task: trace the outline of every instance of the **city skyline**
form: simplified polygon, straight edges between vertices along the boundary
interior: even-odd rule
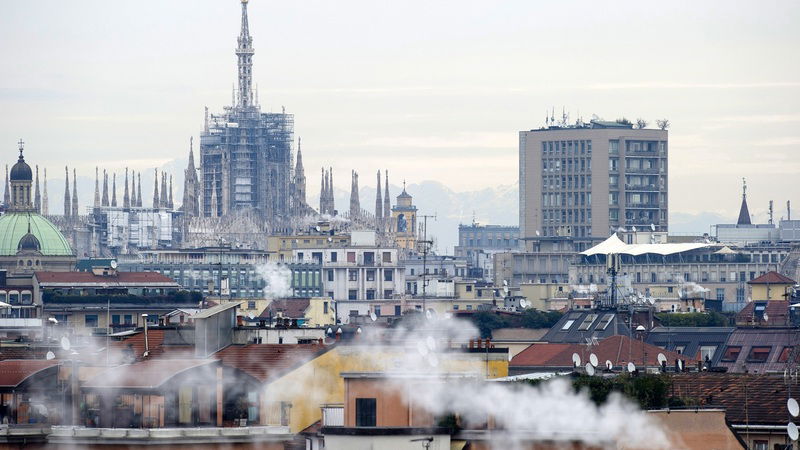
[[[341,181],[352,168],[365,175],[385,166],[393,177],[415,183],[434,179],[459,192],[515,183],[518,131],[543,126],[546,110],[566,108],[573,119],[595,115],[612,120],[620,117],[671,120],[670,212],[735,215],[742,176],[748,178],[751,212],[763,217],[769,199],[775,200],[776,220],[785,214],[785,202],[799,195],[789,176],[797,171],[791,152],[800,142],[792,126],[800,121],[796,106],[800,91],[796,61],[775,56],[788,53],[797,33],[787,28],[799,11],[793,3],[772,3],[770,9],[746,4],[720,9],[713,5],[662,5],[657,18],[640,5],[630,4],[603,24],[563,6],[511,3],[498,6],[469,3],[460,6],[410,4],[390,10],[354,1],[335,7],[321,3],[294,5],[251,1],[251,27],[256,49],[254,74],[265,110],[279,111],[282,106],[297,116],[297,135],[303,137],[305,167],[332,166]],[[147,9],[128,4],[42,2],[17,5],[2,19],[3,59],[13,62],[1,76],[0,104],[5,125],[0,133],[10,155],[18,138],[23,136],[34,159],[52,171],[66,163],[90,178],[98,159],[110,168],[145,170],[185,159],[189,136],[198,136],[204,105],[214,110],[230,102],[230,85],[236,81],[233,50],[238,29],[238,10],[227,2],[172,3]],[[309,199],[319,190],[319,179],[308,177]],[[666,33],[680,24],[681,34]]]

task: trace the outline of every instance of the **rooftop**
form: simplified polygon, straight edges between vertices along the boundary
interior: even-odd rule
[[[770,271],[765,274],[758,277],[749,281],[748,280],[748,284],[787,284],[793,285],[797,282],[779,273],[774,271]]]
[[[304,298],[299,298],[295,299],[274,299],[260,315],[261,318],[276,317],[281,313],[282,317],[293,319],[304,318],[310,303],[310,299]]]
[[[716,244],[700,243],[671,243],[649,244],[625,244],[615,233],[601,243],[582,252],[581,255],[588,256],[595,255],[622,254],[635,256],[646,254],[670,255],[702,248],[706,248],[714,246]]]
[[[231,345],[215,353],[212,357],[221,360],[223,364],[242,370],[253,377],[263,382],[274,379],[288,371],[316,357],[331,348],[315,344],[249,344],[245,345]]]
[[[125,287],[130,286],[153,287],[169,287],[178,288],[181,286],[172,279],[156,272],[118,272],[114,275],[96,275],[91,272],[54,272],[36,271],[35,276],[41,287],[58,287],[62,286],[79,287],[94,287],[98,286],[107,287]]]
[[[138,389],[157,389],[172,378],[184,372],[192,369],[215,365],[218,361],[211,359],[153,359],[126,365],[117,366],[101,372],[86,381],[83,388]]]
[[[55,360],[10,359],[9,359],[0,361],[0,387],[17,387],[27,379],[36,374],[49,368],[58,366],[59,361]]]

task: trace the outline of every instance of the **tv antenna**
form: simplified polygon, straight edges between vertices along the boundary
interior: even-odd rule
[[[422,286],[423,311],[427,311],[426,306],[427,271],[427,255],[433,242],[427,239],[427,219],[432,218],[435,222],[436,218],[436,214],[432,215],[419,215],[423,220],[423,239],[418,242],[422,251],[423,257]]]

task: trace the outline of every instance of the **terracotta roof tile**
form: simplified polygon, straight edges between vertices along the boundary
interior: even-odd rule
[[[771,271],[767,273],[756,278],[752,280],[748,281],[748,284],[795,284],[795,281],[775,271]]]
[[[281,313],[282,317],[292,319],[305,318],[305,313],[308,308],[310,303],[310,299],[301,299],[274,299],[261,314],[259,317],[265,318],[268,317],[277,317]]]
[[[219,359],[226,365],[242,370],[257,379],[264,382],[272,379],[328,350],[326,347],[318,344],[250,344],[246,345],[231,345],[211,356]]]
[[[146,361],[138,362],[134,364],[117,366],[101,372],[85,382],[83,388],[115,388],[148,389],[157,388],[184,371],[214,365],[217,361],[209,359],[150,359]]]
[[[540,367],[567,368],[573,366],[572,358],[573,352],[581,356],[582,364],[588,362],[589,355],[593,353],[597,356],[601,367],[605,364],[606,360],[611,361],[615,368],[625,366],[629,362],[640,365],[644,356],[647,366],[658,366],[657,355],[662,352],[667,358],[669,365],[677,359],[681,359],[687,363],[695,363],[697,360],[686,355],[677,354],[646,343],[620,335],[615,335],[599,341],[598,345],[590,346],[582,344],[552,343],[539,343],[533,344],[515,356],[510,363],[510,367]]]
[[[772,301],[753,301],[746,304],[736,315],[736,323],[740,325],[757,325],[780,326],[785,326],[789,325],[789,310],[790,302],[782,300],[774,300]],[[767,315],[768,320],[766,322],[757,318],[755,314],[755,308],[756,304],[767,304],[764,311]]]
[[[41,371],[58,365],[60,361],[54,360],[15,360],[9,359],[0,361],[0,386],[5,387],[15,387],[31,376]]]

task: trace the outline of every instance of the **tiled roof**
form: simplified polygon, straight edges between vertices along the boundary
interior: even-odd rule
[[[271,317],[277,317],[281,313],[284,318],[294,319],[305,318],[305,312],[308,308],[310,303],[310,299],[299,299],[274,299],[261,314],[260,317],[264,318]]]
[[[756,278],[747,282],[749,284],[795,284],[795,281],[775,271],[771,271],[767,273]]]
[[[790,388],[793,396],[797,395],[799,387],[797,380],[785,380],[783,376],[738,374],[704,373],[674,375],[672,379],[672,388],[675,396],[688,400],[694,404],[725,407],[728,422],[735,424],[763,424],[786,425],[791,419],[786,406]]]
[[[701,347],[715,347],[713,356],[710,362],[712,367],[717,366],[729,337],[736,328],[730,327],[654,327],[648,334],[645,342],[677,353],[679,348],[681,354],[701,358]]]
[[[207,359],[150,359],[133,364],[117,366],[101,372],[86,381],[83,388],[108,388],[153,389],[159,387],[169,380],[185,371],[215,365],[218,361]]]
[[[587,339],[603,339],[615,335],[629,335],[628,326],[624,317],[614,311],[586,310],[569,310],[559,320],[540,340],[555,343],[559,342],[584,344]],[[587,328],[582,330],[580,326],[587,322]]]
[[[257,379],[263,382],[271,380],[326,351],[326,347],[316,344],[250,344],[246,345],[231,345],[211,356],[219,359],[226,365],[242,370]]]
[[[492,340],[519,340],[538,341],[550,330],[546,328],[533,329],[529,328],[500,328],[492,331]]]
[[[794,362],[798,361],[797,352],[792,350],[800,344],[800,336],[794,328],[753,328],[741,327],[732,332],[728,340],[727,345],[722,351],[726,353],[728,348],[740,347],[739,352],[734,361],[726,361],[724,356],[720,359],[719,366],[727,368],[728,372],[742,373],[747,372],[751,373],[782,372]],[[761,347],[769,352],[764,362],[756,360],[751,355],[752,347]],[[786,347],[790,348],[787,352],[786,361],[780,362],[781,355]]]
[[[30,377],[41,371],[58,365],[60,361],[54,360],[17,360],[9,359],[0,361],[0,386],[5,387],[15,387]]]
[[[113,276],[104,276],[96,275],[91,272],[52,272],[36,271],[35,276],[41,285],[49,285],[56,286],[60,284],[101,285],[168,285],[171,287],[180,287],[180,285],[172,279],[156,272],[118,272]]]
[[[194,351],[193,343],[186,342],[186,345],[165,345],[165,334],[166,330],[160,329],[148,329],[148,345],[150,354],[149,358],[160,357],[171,359],[180,358],[189,358],[193,357]],[[117,341],[110,342],[110,348],[113,354],[113,361],[120,361],[129,347],[133,351],[133,355],[136,360],[141,360],[145,350],[145,342],[143,330]]]
[[[788,326],[790,322],[789,319],[789,310],[790,302],[783,300],[774,300],[772,301],[755,301],[747,303],[736,315],[736,322],[739,325],[774,326]],[[767,321],[757,318],[755,312],[756,304],[765,306],[764,312],[767,316]]]
[[[568,368],[573,366],[572,357],[573,353],[580,355],[582,365],[588,362],[590,354],[594,353],[598,358],[600,367],[604,367],[606,360],[611,361],[614,367],[624,367],[629,361],[640,366],[645,359],[647,366],[658,366],[657,354],[662,353],[667,357],[668,365],[674,364],[675,359],[680,359],[687,363],[695,363],[697,359],[684,355],[680,355],[640,341],[626,336],[616,335],[599,341],[598,345],[588,346],[583,344],[551,343],[539,343],[533,344],[515,356],[508,366],[523,368],[531,367],[554,368]]]

